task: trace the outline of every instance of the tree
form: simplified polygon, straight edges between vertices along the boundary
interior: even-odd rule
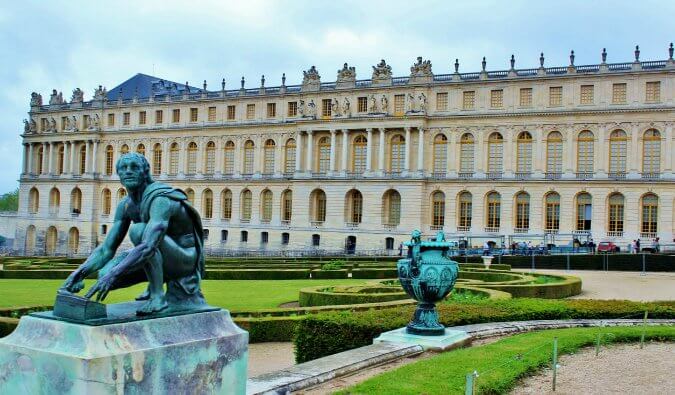
[[[0,195],[0,211],[18,211],[18,196],[19,192],[18,187],[16,190]]]

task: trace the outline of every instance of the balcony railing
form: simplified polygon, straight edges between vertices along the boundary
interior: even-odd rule
[[[514,176],[515,176],[515,179],[519,180],[523,180],[530,179],[531,177],[531,172],[516,172]],[[501,178],[501,177],[502,176],[498,177]]]
[[[659,179],[660,177],[660,173],[648,172],[644,172],[640,174],[642,179],[652,180]]]
[[[549,180],[557,180],[561,178],[562,174],[563,173],[557,172],[546,172],[545,174],[545,178]]]
[[[443,230],[444,226],[442,225],[430,225],[430,231],[439,231]]]
[[[321,178],[326,176],[326,172],[311,172],[311,177],[314,178]]]
[[[646,239],[652,239],[656,238],[657,234],[656,232],[641,232],[640,235],[641,238]]]
[[[396,230],[396,229],[398,225],[396,224],[385,224],[387,223],[383,224],[383,228],[386,230]]]
[[[608,174],[608,178],[616,180],[619,180],[626,179],[626,172],[622,171],[620,172],[609,172]]]
[[[323,227],[324,221],[310,221],[310,226],[315,227]]]
[[[384,171],[384,176],[390,178],[401,178],[402,176],[402,172],[400,171]]]
[[[268,224],[272,221],[269,219],[268,219],[261,218],[260,221],[261,224]]]
[[[243,224],[249,224],[251,221],[251,219],[249,218],[240,218],[240,223]]]
[[[527,233],[529,232],[529,228],[514,228],[514,233],[518,234],[522,234]]]
[[[623,237],[623,231],[607,231],[606,236],[609,237]]]
[[[551,234],[556,235],[559,233],[559,229],[545,229],[545,233],[547,234]]]
[[[431,178],[435,180],[445,179],[446,177],[446,172],[444,171],[435,171],[431,173]]]
[[[359,222],[345,222],[345,227],[350,229],[354,229],[359,227]]]
[[[290,218],[289,220],[281,220],[281,225],[284,226],[290,226],[291,222]]]
[[[484,232],[489,233],[499,233],[500,228],[498,227],[485,227],[484,230]]]
[[[458,178],[461,179],[469,179],[473,178],[474,174],[474,172],[459,172],[458,174]]]
[[[577,235],[589,235],[591,234],[591,230],[574,230],[573,229],[572,234]]]
[[[592,179],[593,177],[593,173],[591,172],[576,172],[576,178],[581,180]]]
[[[458,226],[457,228],[457,232],[466,233],[470,232],[471,228],[471,226]]]
[[[493,180],[502,179],[503,175],[503,172],[487,172],[486,175],[487,179]]]
[[[363,172],[361,171],[349,171],[345,173],[345,177],[349,179],[358,179],[363,177]]]

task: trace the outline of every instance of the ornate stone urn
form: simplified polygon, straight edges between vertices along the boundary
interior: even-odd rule
[[[408,247],[408,258],[398,260],[397,265],[399,280],[406,293],[418,302],[412,321],[406,326],[406,333],[415,335],[436,336],[441,336],[445,334],[445,327],[439,323],[435,304],[447,296],[453,288],[458,276],[458,263],[452,260],[448,256],[452,244],[446,241],[443,232],[439,232],[435,241],[421,241],[421,231],[416,230],[412,232],[412,240],[403,244]]]

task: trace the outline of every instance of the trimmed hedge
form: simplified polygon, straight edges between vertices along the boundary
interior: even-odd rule
[[[559,299],[580,294],[582,290],[582,282],[580,278],[574,276],[552,275],[545,275],[549,277],[561,278],[564,281],[540,284],[501,284],[479,283],[478,286],[510,293],[515,298],[532,298]]]
[[[249,343],[274,342],[287,342],[292,339],[298,324],[305,317],[301,316],[293,316],[291,317],[272,317],[250,318],[237,317],[233,319],[236,324],[243,329],[249,332]]]
[[[608,270],[613,271],[642,271],[642,254],[598,254],[594,255],[570,255],[570,270],[605,270],[603,263],[606,259],[608,263]],[[646,271],[655,272],[670,272],[675,271],[675,255],[657,254],[644,254]],[[534,255],[536,269],[567,269],[567,256],[563,255]],[[514,268],[532,268],[532,256],[502,256],[501,263],[509,264]]]
[[[368,303],[376,303],[400,300],[409,299],[406,293],[400,288],[390,291],[392,292],[374,293],[346,292],[341,292],[333,287],[319,286],[321,287],[311,287],[301,289],[299,293],[299,304],[301,307],[334,305],[344,305]]]
[[[482,300],[469,303],[455,302],[438,304],[438,310],[441,323],[447,326],[465,325],[478,323],[529,320],[562,319],[584,318],[591,319],[614,318],[623,317],[632,314],[638,317],[647,309],[650,318],[675,318],[675,301],[665,302],[642,303],[626,301],[566,300],[522,299]],[[371,344],[374,338],[384,332],[405,326],[413,315],[414,306],[407,306],[393,309],[358,312],[341,311],[308,316],[299,322],[295,338],[296,361],[300,363],[355,348]]]
[[[247,270],[207,270],[205,276],[205,280],[272,280],[295,279],[309,279],[310,269],[267,270],[249,269]]]
[[[311,279],[344,279],[348,278],[348,270],[346,269],[330,270],[326,270],[316,269],[311,271]]]
[[[398,273],[396,268],[364,268],[361,266],[357,269],[353,269],[351,273],[352,273],[352,278],[357,279],[377,279],[398,278]]]

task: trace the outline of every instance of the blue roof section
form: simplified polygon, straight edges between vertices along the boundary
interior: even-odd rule
[[[159,95],[171,93],[172,95],[185,93],[186,85],[189,89],[189,93],[195,93],[202,92],[202,89],[144,74],[139,73],[108,91],[107,96],[109,101],[114,101],[119,100],[120,94],[124,100],[131,100],[136,94],[139,99],[145,98],[149,98],[151,94]]]

